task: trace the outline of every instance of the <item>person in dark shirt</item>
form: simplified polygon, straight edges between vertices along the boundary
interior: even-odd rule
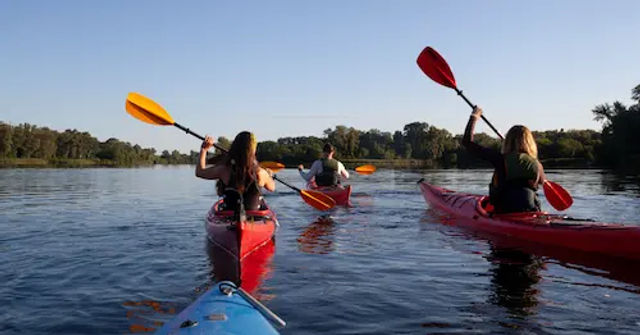
[[[508,132],[504,140],[500,151],[485,147],[473,142],[474,127],[477,120],[482,114],[482,108],[475,107],[467,124],[461,144],[472,154],[490,162],[494,168],[494,172],[489,188],[489,199],[494,208],[494,213],[532,212],[540,210],[540,202],[536,193],[538,186],[546,180],[543,168],[537,157],[537,145],[530,130],[526,127],[521,125],[515,125]]]
[[[207,135],[201,146],[199,162],[196,166],[196,176],[203,179],[218,180],[217,189],[219,196],[223,196],[226,210],[235,210],[240,197],[246,210],[255,210],[261,207],[261,187],[271,191],[275,191],[275,183],[269,170],[261,168],[258,164],[255,155],[257,144],[255,137],[251,132],[243,131],[238,134],[234,140],[228,153],[224,154],[220,162],[213,166],[207,167],[206,160],[207,151],[213,146],[214,139]]]

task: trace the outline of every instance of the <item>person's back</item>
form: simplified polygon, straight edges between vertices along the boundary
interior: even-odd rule
[[[332,186],[336,185],[340,183],[340,179],[338,173],[338,161],[332,158],[321,158],[320,161],[322,165],[322,171],[315,176],[315,181],[318,186]]]
[[[308,182],[315,181],[316,186],[334,186],[339,185],[341,181],[341,177],[349,178],[349,174],[342,163],[333,158],[335,151],[334,147],[328,143],[323,147],[323,158],[314,161],[308,173],[303,173],[303,166],[299,164],[298,169],[302,178]]]
[[[537,186],[533,181],[537,180],[539,172],[538,163],[536,159],[525,153],[510,153],[503,156],[504,164],[505,168],[503,180],[496,183],[492,182],[490,185],[490,199],[495,208],[496,213],[527,212],[540,210],[540,204],[536,194]]]
[[[196,168],[196,176],[206,179],[217,179],[217,194],[223,197],[225,209],[230,210],[237,210],[242,203],[245,210],[260,210],[262,197],[259,187],[263,187],[272,192],[275,188],[275,184],[268,171],[259,167],[255,158],[256,142],[255,137],[250,132],[241,132],[235,138],[228,153],[225,154],[218,164],[212,167],[206,167],[206,153],[213,145],[213,139],[208,135],[202,145],[200,155],[200,161]]]
[[[490,162],[494,167],[494,173],[489,187],[490,201],[494,208],[494,213],[506,213],[540,211],[540,203],[536,193],[538,186],[544,179],[544,172],[542,166],[537,159],[537,147],[530,131],[525,126],[512,126],[503,142],[501,151],[483,147],[473,141],[473,131],[476,120],[482,113],[481,109],[475,108],[464,134],[462,144],[473,154]]]
[[[245,210],[256,210],[261,208],[262,196],[255,177],[251,177],[245,181],[244,186],[240,191],[238,188],[234,168],[231,167],[230,172],[230,176],[226,185],[220,178],[217,185],[219,195],[221,195],[224,200],[224,206],[226,210],[234,210],[238,209],[240,204],[242,204]]]

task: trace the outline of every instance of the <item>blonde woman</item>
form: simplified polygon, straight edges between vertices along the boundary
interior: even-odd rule
[[[236,136],[229,150],[216,165],[206,168],[206,153],[212,147],[214,142],[212,136],[206,136],[201,147],[199,159],[195,173],[197,177],[212,180],[218,180],[217,187],[218,195],[223,196],[226,209],[235,210],[241,195],[246,210],[255,210],[260,208],[261,202],[261,187],[271,191],[275,191],[275,183],[271,176],[270,171],[264,169],[259,166],[255,156],[257,144],[255,137],[251,132],[243,131]]]
[[[490,162],[494,168],[493,176],[489,187],[490,203],[494,206],[494,213],[507,213],[540,211],[540,202],[536,192],[539,185],[546,179],[543,168],[537,157],[537,146],[531,132],[527,127],[519,125],[513,126],[508,132],[499,151],[481,146],[473,141],[474,126],[477,120],[482,114],[482,108],[475,107],[467,124],[461,144],[472,154]]]

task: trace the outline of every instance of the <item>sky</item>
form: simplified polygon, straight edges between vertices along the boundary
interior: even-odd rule
[[[524,124],[534,130],[601,128],[590,112],[596,105],[617,100],[630,104],[631,89],[640,83],[640,1],[550,1],[402,1],[355,0],[298,1],[38,1],[0,0],[0,120],[14,125],[25,122],[58,130],[73,129],[88,131],[102,141],[112,137],[160,150],[197,150],[200,142],[172,127],[153,126],[139,122],[125,113],[124,104],[128,92],[140,92],[164,106],[177,122],[201,134],[232,138],[241,130],[253,131],[260,141],[289,136],[322,136],[324,130],[341,124],[363,130],[376,129],[392,132],[411,122],[419,121],[462,134],[470,109],[452,90],[430,81],[416,65],[416,57],[425,46],[433,46],[447,60],[464,95],[484,109],[485,117],[504,133],[512,124]],[[478,124],[478,131],[492,132],[486,125]]]

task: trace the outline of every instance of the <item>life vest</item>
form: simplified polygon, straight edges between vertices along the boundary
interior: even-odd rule
[[[257,181],[257,176],[253,172],[251,178],[245,181],[244,193],[240,193],[235,187],[225,185],[221,180],[223,193],[224,205],[226,210],[235,210],[240,207],[244,207],[244,210],[256,210],[260,209],[262,197]],[[234,169],[232,167],[229,179],[229,185],[235,185],[235,180],[236,178]],[[242,206],[238,205],[242,204]]]
[[[334,186],[340,183],[340,179],[338,173],[338,161],[334,159],[321,158],[320,160],[322,163],[322,172],[321,172],[315,176],[315,181],[318,186]]]
[[[540,211],[540,203],[536,193],[539,176],[539,163],[536,159],[524,153],[511,153],[504,156],[504,175],[494,171],[490,188],[490,199],[495,208],[495,213],[504,213],[523,212]]]

